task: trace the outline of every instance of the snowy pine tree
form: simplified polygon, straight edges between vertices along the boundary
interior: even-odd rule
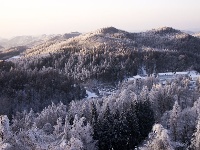
[[[170,128],[171,134],[173,138],[173,139],[175,142],[179,140],[179,125],[181,109],[177,101],[176,101],[171,112],[170,117]]]
[[[190,148],[194,150],[199,150],[200,148],[200,119],[199,117],[196,127],[196,132],[195,132],[191,141],[191,145]]]
[[[156,124],[154,125],[152,130],[153,130],[149,135],[147,142],[143,145],[145,146],[139,148],[139,150],[174,150],[173,145],[172,147],[172,142],[170,140],[167,130],[163,128],[163,126],[159,124]]]

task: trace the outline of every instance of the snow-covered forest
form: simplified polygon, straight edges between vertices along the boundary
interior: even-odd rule
[[[57,104],[53,103],[41,111],[36,113],[34,110],[18,112],[9,120],[6,115],[1,116],[0,133],[1,131],[1,148],[5,147],[9,149],[86,149],[135,149],[133,148],[152,150],[183,148],[199,149],[199,109],[200,105],[199,92],[200,86],[199,81],[195,90],[189,90],[188,80],[184,78],[180,78],[164,86],[160,85],[156,78],[150,77],[145,80],[135,81],[124,81],[120,86],[116,93],[112,95],[99,98],[93,98],[77,101],[72,101],[69,105],[65,105],[61,102]]]
[[[51,39],[25,50],[16,59],[0,60],[0,149],[11,150],[42,150],[46,149],[57,150],[129,150],[133,149],[144,150],[173,150],[183,149],[200,150],[200,79],[198,78],[194,81],[190,81],[191,76],[181,75],[161,83],[157,73],[168,72],[173,72],[195,70],[200,72],[200,39],[175,29],[166,27],[138,33],[131,33],[111,27],[105,28],[68,39],[58,38]],[[145,78],[129,80],[128,78],[137,75],[145,76]],[[113,91],[107,94],[101,95],[101,89]],[[93,96],[91,96],[89,91],[94,92]],[[108,87],[113,87],[113,89],[108,89]]]

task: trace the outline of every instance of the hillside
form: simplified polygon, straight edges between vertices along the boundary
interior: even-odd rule
[[[200,39],[172,28],[166,27],[138,33],[131,33],[111,27],[104,28],[72,38],[60,41],[56,40],[49,41],[45,43],[32,48],[24,52],[22,57],[18,63],[21,66],[34,68],[36,63],[40,70],[44,65],[46,68],[51,67],[59,70],[64,73],[68,73],[75,78],[83,80],[88,79],[92,76],[96,78],[99,77],[109,79],[111,75],[113,80],[123,79],[126,76],[134,75],[140,73],[145,69],[148,74],[159,72],[174,71],[180,71],[190,69],[200,70],[199,64]],[[23,66],[24,62],[30,62],[25,66]]]
[[[121,47],[122,48],[126,43],[126,46],[133,47],[134,43],[135,42],[125,36],[131,33],[123,31],[117,29],[113,27],[108,27],[110,28],[104,28],[97,30],[96,31],[80,35],[80,36],[75,37],[65,40],[60,41],[54,40],[56,41],[50,41],[43,44],[39,45],[36,47],[34,47],[30,50],[25,53],[25,57],[33,56],[33,57],[37,56],[38,57],[42,56],[47,55],[50,53],[56,53],[60,50],[64,48],[70,47],[85,48],[91,50],[91,49],[100,47],[105,45],[109,46],[113,45],[117,45],[117,49]]]
[[[13,38],[9,40],[5,40],[5,39],[0,40],[0,43],[4,45],[5,47],[6,48],[2,47],[2,49],[0,46],[0,50],[4,50],[4,51],[0,53],[0,58],[1,60],[5,60],[22,54],[22,52],[31,48],[34,47],[48,43],[56,42],[60,42],[67,39],[80,35],[80,33],[76,32],[71,32],[73,33],[68,33],[61,35],[43,35],[35,37],[33,36],[18,36]]]
[[[57,42],[47,43],[34,48],[30,51],[25,54],[28,56],[33,55],[44,54],[44,55],[50,52],[58,51],[63,48],[70,46],[74,46],[89,49],[97,48],[102,46],[113,47],[118,50],[123,48],[130,49],[139,48],[145,50],[147,47],[147,50],[151,49],[155,51],[157,50],[162,51],[162,50],[175,51],[179,51],[190,52],[199,54],[200,44],[200,40],[197,38],[183,32],[176,30],[172,28],[166,27],[155,29],[145,32],[135,33],[131,33],[117,29],[113,27],[104,28],[72,38],[71,39]]]
[[[173,51],[190,52],[199,54],[200,52],[200,43],[199,45],[200,40],[197,38],[193,36],[175,29],[168,27],[162,27],[164,28],[154,29],[149,31],[136,34],[136,35],[135,39],[140,46],[144,45],[145,46],[158,49],[164,49],[169,51]]]
[[[13,57],[16,56],[20,55],[21,53],[28,49],[28,47],[24,46],[16,46],[18,47],[14,47],[7,49],[2,50],[4,51],[0,51],[0,60],[5,60]]]
[[[150,30],[146,32],[135,33],[131,33],[111,27],[108,27],[67,39],[53,38],[41,44],[26,50],[20,54],[20,58],[12,60],[12,62],[4,63],[2,71],[8,71],[5,76],[2,74],[4,88],[11,89],[14,91],[14,96],[9,99],[20,99],[23,90],[28,93],[24,99],[28,100],[30,95],[33,95],[33,92],[38,93],[37,97],[32,98],[31,103],[31,107],[39,97],[44,100],[41,105],[41,108],[52,101],[58,102],[59,97],[63,98],[67,93],[71,93],[65,101],[70,101],[75,97],[78,99],[85,97],[86,91],[84,90],[82,85],[95,82],[98,84],[105,83],[116,85],[117,83],[122,81],[126,78],[139,74],[145,74],[149,75],[161,72],[173,72],[189,70],[193,69],[194,70],[200,71],[200,63],[199,48],[200,43],[198,38],[194,37],[175,29],[167,27]],[[4,78],[9,75],[12,79],[12,74],[19,74],[19,80],[16,78],[11,82]],[[63,78],[67,78],[66,83],[61,87],[58,86]],[[40,83],[46,75],[47,77],[45,84],[40,86]],[[1,94],[10,97],[9,90]],[[66,90],[65,84],[75,85]],[[37,81],[37,83],[33,83],[29,85],[31,80]],[[78,95],[74,95],[73,90],[77,90]],[[43,85],[46,89],[43,94],[42,90]],[[18,87],[15,82],[23,84]],[[11,49],[10,49],[10,54],[15,52]],[[19,110],[23,108],[23,106],[19,106]],[[47,86],[52,85],[52,89]],[[59,96],[56,93],[61,92]],[[21,81],[23,77],[23,83]],[[47,93],[52,92],[52,94]]]

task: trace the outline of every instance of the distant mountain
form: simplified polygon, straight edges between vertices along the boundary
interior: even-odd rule
[[[163,27],[155,29],[154,29],[147,31],[147,33],[151,33],[155,34],[164,35],[168,34],[169,36],[169,34],[174,35],[174,34],[183,33],[179,30],[177,30],[171,27]]]
[[[3,41],[7,39],[4,38],[0,37],[0,41]]]
[[[35,45],[36,45],[36,44],[49,39],[51,37],[47,37],[46,35],[44,36],[35,37],[33,36],[17,36],[13,38],[9,39],[0,40],[0,45],[4,46],[7,49],[12,47],[21,46],[26,46],[31,47]]]
[[[4,47],[0,45],[0,50],[4,48]]]
[[[0,46],[0,50],[2,50],[4,51],[0,53],[0,59],[4,60],[8,59],[12,57],[20,54],[26,50],[32,48],[32,47],[36,47],[39,45],[43,45],[46,49],[47,45],[46,43],[50,43],[53,44],[54,42],[58,42],[58,43],[64,40],[80,35],[80,33],[78,32],[73,32],[71,33],[67,33],[63,35],[49,35],[33,36],[18,36],[13,38],[9,40],[3,39],[0,40],[0,43],[4,46]]]
[[[9,40],[2,38],[0,38],[0,49],[4,48],[3,44],[4,46],[4,42],[5,43]]]
[[[6,40],[0,37],[0,43],[1,43],[5,41]],[[4,47],[0,44],[0,51],[4,49]]]
[[[62,40],[70,38],[76,36],[80,35],[80,33],[76,32],[74,33],[67,33],[63,35],[57,34],[59,35],[54,34],[56,35],[44,35],[46,34],[39,36],[17,36],[8,40],[4,39],[0,39],[0,45],[1,45],[6,48],[9,48],[19,46],[26,46],[30,48],[35,46],[41,44],[50,40]]]

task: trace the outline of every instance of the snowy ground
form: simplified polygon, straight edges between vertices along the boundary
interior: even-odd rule
[[[87,99],[94,98],[94,97],[98,97],[96,94],[96,93],[91,92],[87,90],[86,91],[87,96],[88,95]]]
[[[139,75],[138,75],[131,77],[127,78],[128,82],[129,81],[140,79],[144,79],[146,78]]]
[[[16,59],[20,58],[20,55],[16,55],[18,56],[14,56],[11,58]]]
[[[16,56],[14,56],[6,60],[7,61],[11,61],[17,59],[18,59],[22,56],[18,55]]]

